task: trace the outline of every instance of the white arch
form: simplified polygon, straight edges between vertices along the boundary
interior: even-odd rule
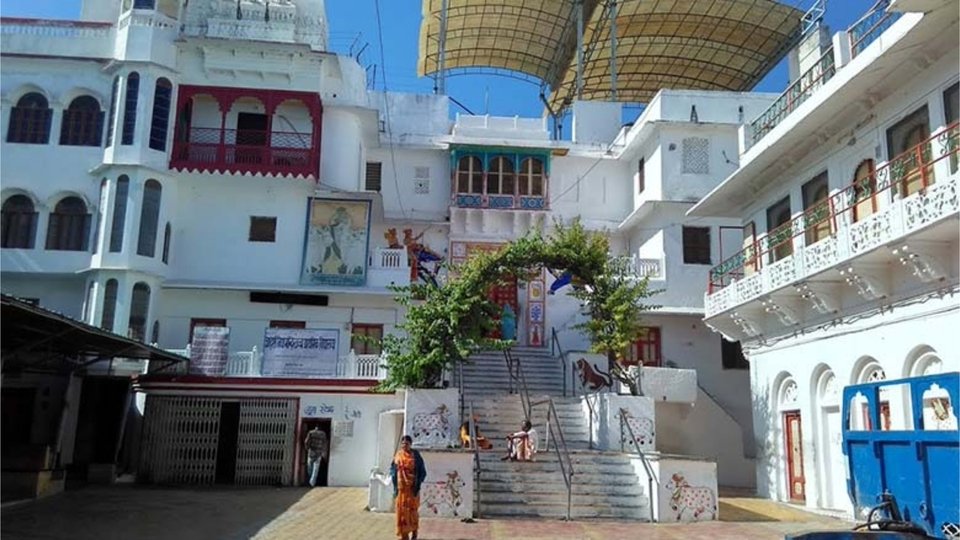
[[[47,100],[48,106],[52,106],[53,100],[51,94],[38,85],[31,83],[25,83],[8,92],[4,97],[4,101],[9,101],[10,106],[15,106],[19,99],[30,93],[39,93]]]
[[[780,384],[777,393],[777,409],[780,411],[799,410],[799,388],[797,382],[792,376],[788,375]]]
[[[30,199],[36,211],[41,205],[41,201],[31,192],[25,189],[13,187],[15,188],[5,188],[0,191],[0,204],[5,203],[7,199],[16,195],[22,195]]]
[[[922,343],[910,351],[904,363],[903,372],[903,377],[913,377],[938,373],[942,372],[942,361],[935,349],[930,346]]]
[[[877,380],[882,380],[887,377],[879,361],[870,356],[863,356],[855,362],[854,367],[849,378],[849,384],[859,384],[867,382],[873,382],[868,379],[872,373],[878,370],[882,373],[882,377]]]
[[[103,95],[99,92],[86,87],[75,87],[63,92],[60,96],[60,105],[64,108],[68,107],[73,100],[82,96],[88,96],[96,100],[99,106],[101,111],[105,111],[108,107],[106,100]]]
[[[61,190],[48,197],[45,202],[46,207],[49,209],[54,209],[59,202],[65,198],[70,197],[76,197],[82,200],[88,212],[95,210],[97,206],[91,202],[87,196],[83,193],[71,190]]]

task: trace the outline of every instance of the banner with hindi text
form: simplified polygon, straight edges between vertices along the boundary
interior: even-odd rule
[[[303,329],[269,328],[265,332],[261,372],[263,376],[276,377],[336,377],[337,364],[339,357],[338,353],[339,329]]]

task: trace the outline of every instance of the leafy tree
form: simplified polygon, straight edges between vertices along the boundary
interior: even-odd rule
[[[640,393],[639,381],[629,376],[622,362],[641,332],[640,317],[642,312],[656,307],[642,304],[652,293],[648,291],[646,279],[637,279],[625,259],[609,257],[609,242],[605,234],[585,230],[578,219],[568,225],[557,223],[550,237],[544,238],[536,231],[506,245],[497,252],[477,254],[453,270],[455,276],[438,286],[420,283],[396,288],[398,301],[406,310],[405,321],[398,326],[402,333],[385,336],[382,349],[387,360],[388,378],[379,386],[383,391],[403,387],[432,387],[438,384],[444,369],[463,361],[476,351],[485,348],[504,349],[512,343],[487,338],[499,315],[499,307],[487,300],[488,287],[512,277],[523,278],[537,273],[545,267],[558,276],[568,271],[573,276],[571,296],[579,300],[586,321],[576,326],[590,337],[592,351],[607,355],[611,376],[627,385],[635,396]]]

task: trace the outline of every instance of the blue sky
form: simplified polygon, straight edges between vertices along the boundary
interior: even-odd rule
[[[330,24],[330,41],[332,50],[344,53],[366,47],[359,60],[366,66],[377,65],[376,87],[381,90],[385,81],[390,91],[417,92],[432,92],[433,79],[416,77],[416,68],[421,7],[421,0],[379,0],[385,61],[381,59],[375,0],[325,0]],[[538,97],[539,88],[535,85],[509,78],[485,75],[471,75],[448,78],[446,92],[478,114],[540,116],[544,108]],[[3,0],[0,4],[0,14],[9,17],[26,17],[71,19],[79,17],[81,0]],[[827,0],[826,21],[832,32],[849,27],[873,5],[876,0]],[[786,63],[782,62],[754,90],[780,93],[787,85]],[[813,0],[780,0],[791,5],[809,6]]]

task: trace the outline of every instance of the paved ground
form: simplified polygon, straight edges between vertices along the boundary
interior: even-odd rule
[[[205,489],[175,489],[114,486],[88,488],[72,491],[39,501],[5,506],[0,515],[0,533],[4,539],[55,539],[84,540],[137,539],[297,539],[368,540],[393,538],[393,515],[366,512],[367,490],[363,488]],[[422,519],[420,538],[424,540],[515,540],[582,539],[587,540],[644,538],[653,540],[686,539],[724,540],[729,539],[782,539],[785,533],[824,528],[848,528],[850,524],[767,501],[739,497],[721,499],[720,512],[723,521],[685,525],[602,521],[564,522],[553,520],[526,520],[500,519],[463,523],[455,519]]]

